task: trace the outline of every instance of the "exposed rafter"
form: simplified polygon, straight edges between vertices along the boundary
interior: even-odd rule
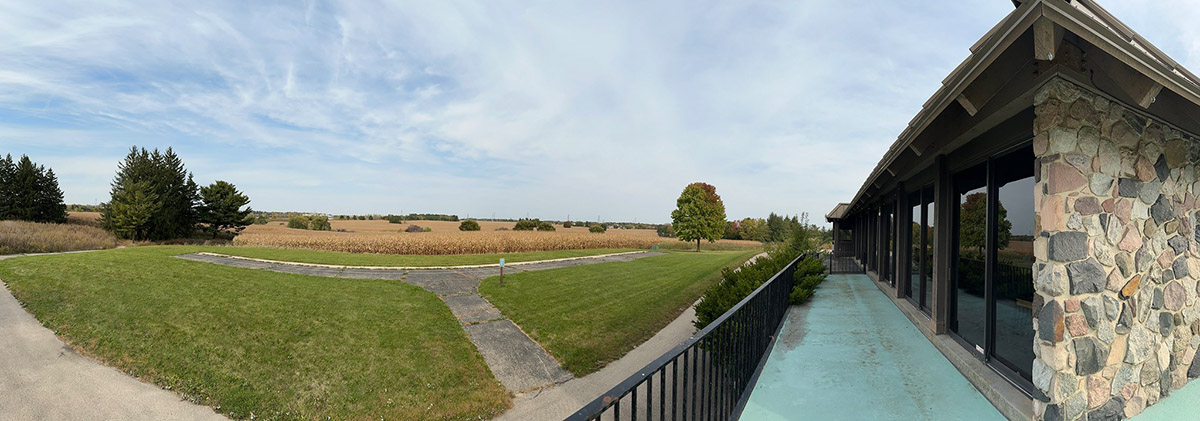
[[[1062,27],[1056,24],[1048,18],[1043,17],[1034,22],[1033,26],[1034,40],[1034,59],[1048,61],[1053,60],[1063,39],[1064,31]]]

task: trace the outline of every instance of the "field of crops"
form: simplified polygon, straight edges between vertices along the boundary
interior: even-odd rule
[[[0,255],[23,253],[41,253],[96,249],[111,248],[117,246],[117,239],[109,233],[94,226],[73,223],[65,224],[39,223],[19,221],[0,221]]]
[[[234,240],[234,245],[336,251],[360,253],[439,255],[454,254],[498,253],[603,248],[646,248],[675,240],[658,237],[654,230],[625,230],[611,229],[604,234],[590,233],[584,228],[576,227],[569,229],[557,227],[555,232],[495,231],[498,227],[511,228],[512,222],[480,222],[482,231],[466,232],[458,230],[458,222],[438,221],[412,221],[416,225],[433,228],[431,233],[408,233],[400,232],[409,224],[392,224],[385,221],[336,221],[331,221],[333,231],[312,231],[286,228],[277,222],[249,227]],[[761,245],[756,242],[722,240],[722,247],[736,246],[755,247]]]

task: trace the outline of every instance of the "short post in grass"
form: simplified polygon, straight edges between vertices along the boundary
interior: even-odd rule
[[[505,261],[504,258],[500,258],[499,263],[500,273],[499,286],[503,286],[503,270]]]

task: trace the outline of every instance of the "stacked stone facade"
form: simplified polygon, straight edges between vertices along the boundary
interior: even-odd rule
[[[1044,420],[1119,419],[1136,415],[1200,374],[1196,351],[1200,341],[1200,313],[1196,280],[1200,277],[1200,231],[1196,230],[1200,207],[1196,196],[1200,193],[1200,151],[1196,138],[1065,80],[1057,77],[1041,87],[1035,95],[1034,151],[1037,158],[1035,201],[1038,228],[1035,243],[1034,351],[1037,357],[1032,368],[1034,385],[1046,396],[1034,399],[1034,413]]]

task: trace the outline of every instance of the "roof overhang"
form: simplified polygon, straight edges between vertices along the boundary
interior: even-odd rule
[[[1042,76],[1057,72],[1079,75],[1075,79],[1093,82],[1098,90],[1111,91],[1118,100],[1139,106],[1145,112],[1190,131],[1200,131],[1200,80],[1183,68],[1091,0],[1026,0],[998,23],[970,48],[971,54],[943,80],[942,86],[926,101],[921,110],[900,134],[857,192],[845,212],[852,212],[871,199],[879,197],[881,189],[903,176],[907,169],[896,163],[901,157],[926,158],[937,151],[931,145],[931,138],[943,142],[940,147],[947,148],[979,134],[979,130],[957,127],[952,140],[943,134],[952,132],[943,128],[947,121],[970,120],[974,125],[995,114],[988,124],[996,124],[998,119],[1015,113],[1020,101],[1009,103],[1022,95],[1031,99],[1031,89],[1046,81],[1023,71],[1023,66],[1033,65],[1048,69]],[[1100,66],[1111,75],[1101,78],[1082,76],[1083,69],[1071,69],[1057,65],[1064,57],[1055,57],[1065,36],[1088,44],[1079,54],[1086,56],[1089,65]]]
[[[835,206],[826,216],[826,222],[832,222],[843,219],[848,211],[850,207],[850,203],[846,203],[842,202]]]

